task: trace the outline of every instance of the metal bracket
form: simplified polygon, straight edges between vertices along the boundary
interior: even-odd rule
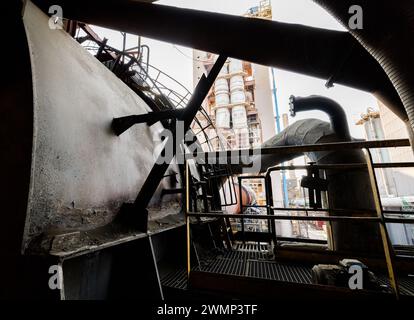
[[[326,179],[320,178],[319,168],[313,168],[313,163],[310,163],[310,165],[307,169],[307,176],[303,176],[301,182],[301,187],[307,188],[309,191],[309,206],[314,209],[322,208],[322,202],[321,191],[328,191],[328,182]]]
[[[124,132],[136,124],[143,123],[147,123],[148,127],[152,125],[159,121],[167,119],[176,119],[180,120],[184,112],[184,109],[177,109],[173,110],[168,110],[156,112],[150,112],[146,114],[125,116],[125,117],[114,118],[112,121],[111,127],[115,134],[119,136]]]
[[[155,162],[136,199],[133,204],[126,204],[127,208],[122,215],[128,215],[132,216],[125,219],[130,220],[139,226],[142,221],[147,221],[148,212],[146,209],[152,197],[164,175],[170,165],[163,160],[161,160]],[[200,108],[201,105],[214,83],[214,82],[228,57],[220,55],[207,77],[203,76],[198,83],[190,100],[186,108],[179,110],[180,119],[184,122],[184,131],[187,132],[190,128],[190,126]],[[170,128],[173,134],[173,143],[176,139],[176,134],[174,128]],[[156,115],[172,115],[172,113],[167,113],[157,112]],[[154,117],[150,118],[146,118],[146,121],[154,121]],[[133,217],[135,216],[139,216],[143,213],[147,217]],[[173,149],[174,157],[177,151],[176,148]],[[163,154],[164,150],[160,153]]]

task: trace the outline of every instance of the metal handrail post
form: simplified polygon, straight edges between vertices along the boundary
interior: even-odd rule
[[[185,199],[186,203],[185,208],[186,228],[187,246],[187,276],[189,279],[191,268],[191,259],[190,252],[191,248],[190,229],[190,218],[188,214],[190,211],[190,177],[189,162],[186,158],[185,163],[185,184],[186,182],[185,193],[186,197]]]
[[[377,182],[373,165],[372,156],[369,149],[365,147],[365,154],[371,186],[378,218],[380,218],[379,224],[386,262],[389,275],[390,283],[392,287],[395,294],[397,301],[399,298],[399,288],[395,272],[394,263],[394,259],[395,255],[387,230],[383,212],[381,200],[377,184]]]
[[[271,180],[271,176],[269,172],[266,172],[265,177],[265,185],[266,199],[267,209],[268,215],[274,215],[274,210],[270,209],[273,207],[273,190]],[[276,225],[275,220],[271,220],[270,223],[271,227],[269,231],[271,233],[275,248],[277,247],[277,242]]]
[[[239,197],[240,209],[240,213],[243,217],[244,212],[243,214],[242,192],[242,178],[240,177],[238,177],[239,191]],[[243,245],[245,242],[245,231],[244,218],[241,219],[241,225],[242,237]]]

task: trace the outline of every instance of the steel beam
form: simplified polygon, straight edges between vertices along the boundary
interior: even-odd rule
[[[146,218],[148,213],[146,209],[151,199],[170,164],[163,159],[159,158],[154,164],[135,201],[133,204],[124,204],[123,210],[120,211],[119,219],[125,221],[130,224],[134,224],[140,229],[146,232]],[[228,58],[225,56],[219,56],[216,62],[207,77],[203,75],[196,87],[193,94],[188,103],[187,107],[182,110],[180,119],[184,122],[184,132],[188,131],[193,120],[200,108],[202,103],[206,97],[225,62]],[[173,143],[174,146],[173,151],[174,157],[176,153],[175,143],[176,135],[174,126],[172,126],[171,131],[172,131],[173,141],[167,141],[167,143]]]
[[[50,5],[60,5],[63,9],[64,18],[83,22],[173,43],[209,52],[223,54],[232,57],[325,79],[373,93],[403,119],[407,118],[405,110],[394,88],[382,68],[375,60],[349,33],[278,22],[180,8],[169,6],[151,4],[130,0],[109,0],[104,3],[98,0],[33,0],[46,14]],[[250,40],[246,47],[246,39]]]
[[[146,114],[125,116],[124,117],[114,118],[112,121],[111,127],[115,134],[119,136],[124,132],[133,126],[133,125],[141,123],[145,123],[150,126],[154,124],[159,121],[169,119],[181,119],[181,115],[183,114],[184,109],[175,109],[173,110],[169,110],[153,112],[150,112]]]
[[[302,154],[306,152],[324,151],[345,150],[367,148],[371,149],[374,148],[409,147],[410,143],[408,139],[391,139],[389,140],[359,141],[332,143],[325,143],[308,145],[292,146],[282,146],[251,149],[229,150],[225,151],[207,152],[198,154],[198,158],[204,158],[206,161],[224,158],[232,158],[238,153],[242,155],[249,155],[253,156],[259,155],[282,154]],[[192,154],[186,154],[186,158],[191,158]]]

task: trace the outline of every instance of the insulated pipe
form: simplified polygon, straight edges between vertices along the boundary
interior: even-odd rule
[[[331,122],[327,122],[317,119],[308,119],[297,121],[278,134],[264,143],[261,147],[289,146],[314,144],[344,141],[351,141],[345,113],[339,104],[328,98],[317,96],[312,96],[305,98],[295,98],[293,102],[293,111],[322,110],[329,114]],[[371,189],[370,179],[366,169],[354,169],[344,170],[333,169],[325,171],[328,187],[330,215],[335,216],[343,215],[342,211],[338,212],[334,209],[347,209],[351,211],[346,215],[359,216],[359,212],[352,213],[352,209],[368,210],[367,216],[373,215],[375,211],[375,205]],[[382,249],[378,226],[374,224],[360,223],[351,223],[347,224],[334,222],[332,224],[334,242],[333,246],[335,250],[357,254],[379,254]],[[362,150],[347,150],[342,151],[311,152],[306,154],[315,164],[341,164],[366,163]],[[254,161],[261,161],[261,172],[270,167],[303,155],[302,154],[276,155],[263,155],[254,159]]]
[[[325,170],[328,183],[329,206],[332,210],[329,214],[333,216],[343,216],[342,210],[338,212],[334,209],[350,209],[349,216],[361,216],[359,212],[352,213],[352,209],[359,209],[366,210],[369,217],[375,209],[368,172],[364,169],[352,169],[348,170]],[[377,225],[357,222],[351,223],[332,222],[333,238],[333,248],[338,251],[351,253],[355,255],[378,255],[382,253],[381,241]],[[316,119],[305,119],[297,121],[278,134],[264,143],[262,147],[305,145],[342,141],[332,129],[331,123]],[[362,150],[311,152],[306,154],[315,164],[339,164],[364,163],[365,159]],[[280,156],[281,155],[262,155],[261,158],[257,157],[254,161],[261,161],[262,172],[270,167],[295,158],[304,154],[288,154]]]
[[[405,119],[412,147],[414,148],[414,53],[412,42],[414,34],[414,2],[407,0],[388,1],[352,0],[343,0],[339,1],[325,0],[314,0],[341,22],[361,45],[374,57],[381,66],[389,78],[398,93],[406,111],[408,117]],[[351,28],[349,23],[352,16],[359,13],[357,17],[362,26],[355,28]]]
[[[179,8],[169,6],[149,4],[130,0],[109,0],[103,5],[101,1],[95,0],[33,0],[44,12],[48,12],[50,5],[60,5],[63,9],[64,18],[71,19],[160,40],[174,43],[189,47],[256,63],[279,68],[312,76],[373,93],[379,99],[403,120],[407,120],[407,115],[395,90],[383,70],[367,51],[348,33],[285,23]],[[244,45],[249,38],[249,46]]]
[[[328,114],[329,116],[332,129],[339,139],[348,141],[351,140],[351,137],[345,112],[343,108],[335,101],[326,97],[314,95],[307,97],[296,97],[292,95],[289,99],[290,113],[293,118],[298,112],[313,110],[319,110],[324,112]]]
[[[309,119],[299,120],[290,125],[282,131],[266,141],[261,146],[262,148],[282,146],[309,145],[318,143],[327,137],[332,136],[333,132],[330,123],[317,119]],[[266,171],[269,167],[288,161],[303,155],[301,152],[296,154],[281,154],[261,155],[253,158],[254,162],[260,162],[260,171],[262,172]],[[329,152],[320,152],[321,156]],[[236,167],[235,169],[232,171],[236,171]]]

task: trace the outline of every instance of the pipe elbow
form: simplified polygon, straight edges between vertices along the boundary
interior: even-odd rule
[[[289,99],[289,110],[292,117],[296,116],[296,112],[300,112],[314,110],[319,110],[324,112],[328,114],[330,121],[332,129],[339,138],[345,140],[351,140],[351,137],[345,111],[344,110],[339,103],[329,98],[321,96],[316,95],[312,95],[307,97],[296,97],[291,95]]]

